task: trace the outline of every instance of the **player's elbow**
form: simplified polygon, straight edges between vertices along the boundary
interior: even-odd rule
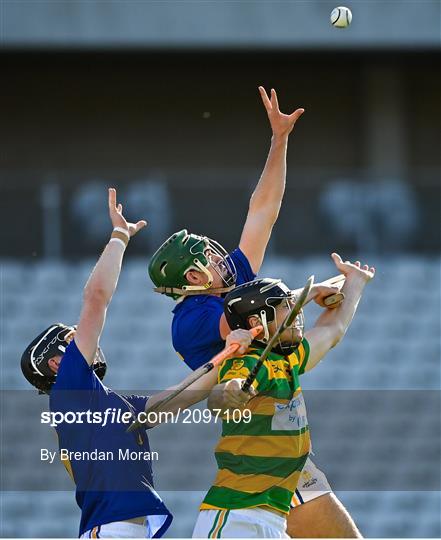
[[[264,215],[268,218],[272,217],[276,219],[278,216],[281,206],[280,200],[274,201],[271,200],[267,197],[258,196],[255,194],[253,194],[250,200],[249,207],[249,212],[252,213]]]
[[[346,331],[346,327],[343,324],[337,323],[331,327],[331,348],[335,347],[342,340],[344,336]]]
[[[280,209],[280,204],[272,204],[266,201],[259,198],[255,200],[252,198],[249,206],[248,217],[255,222],[259,224],[259,227],[265,226],[270,230],[277,221]]]
[[[101,308],[106,308],[109,302],[108,294],[103,288],[97,287],[91,288],[86,286],[83,293],[83,299],[84,303],[92,307]]]

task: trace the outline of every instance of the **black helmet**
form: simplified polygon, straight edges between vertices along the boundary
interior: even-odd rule
[[[56,355],[63,355],[70,341],[67,338],[76,330],[76,326],[68,326],[61,323],[55,323],[47,328],[31,342],[25,350],[21,358],[21,367],[23,374],[28,381],[42,393],[48,393],[56,379],[56,375],[48,365],[49,360]],[[101,380],[103,379],[107,368],[106,361],[100,347],[98,347],[97,355],[92,366],[94,371]]]
[[[268,323],[274,321],[276,317],[275,307],[280,304],[285,300],[295,300],[295,294],[279,279],[262,278],[249,282],[237,287],[226,295],[224,303],[224,311],[229,327],[233,330],[239,328],[249,329],[248,317],[255,315],[260,318],[264,331],[264,337],[257,341],[267,343],[269,339],[269,334]],[[280,343],[273,349],[276,353],[284,355],[291,354],[298,346],[298,344],[288,345]],[[303,312],[299,314],[303,327]]]

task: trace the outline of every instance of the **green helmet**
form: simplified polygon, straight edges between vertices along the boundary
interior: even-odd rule
[[[233,288],[236,280],[236,270],[233,262],[223,247],[216,242],[206,237],[188,233],[186,229],[175,233],[165,241],[153,255],[148,267],[149,275],[155,286],[155,291],[177,299],[183,296],[205,293],[210,294],[227,292]],[[189,285],[185,274],[191,270],[201,271],[206,274],[208,279],[205,285]],[[220,289],[212,289],[213,276],[210,270],[217,272],[221,277],[226,287]],[[219,260],[214,261],[210,259],[210,254],[215,254]]]

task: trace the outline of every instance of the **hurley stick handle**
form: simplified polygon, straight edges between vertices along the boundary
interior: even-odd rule
[[[168,395],[156,403],[150,408],[146,410],[146,414],[157,411],[179,395],[191,385],[214,368],[219,365],[225,360],[234,355],[240,347],[238,343],[233,343],[224,349],[216,355],[207,363],[194,371],[194,373],[183,381]],[[127,430],[128,433],[140,428],[143,427],[143,424],[137,420],[131,424]],[[262,332],[263,328],[262,326],[258,326],[249,330],[250,334],[254,338]]]

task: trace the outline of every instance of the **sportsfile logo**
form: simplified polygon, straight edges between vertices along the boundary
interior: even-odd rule
[[[140,424],[153,426],[159,423],[184,424],[208,424],[212,422],[224,421],[233,423],[250,422],[252,415],[250,409],[237,409],[229,410],[224,413],[221,409],[179,409],[175,412],[165,411],[147,411],[141,412],[136,415],[128,411],[115,408],[108,408],[103,411],[94,411],[90,410],[84,411],[43,411],[41,414],[41,423],[55,428],[62,424],[97,424],[103,427],[109,424],[125,424],[127,426],[136,420]]]
[[[57,411],[43,411],[41,414],[41,424],[48,424],[52,427],[56,427],[62,424],[100,424],[102,428],[109,424],[119,423],[128,424],[134,419],[134,415],[131,412],[113,408],[108,408],[103,411],[91,411],[90,409],[86,411],[69,411],[65,412]]]

